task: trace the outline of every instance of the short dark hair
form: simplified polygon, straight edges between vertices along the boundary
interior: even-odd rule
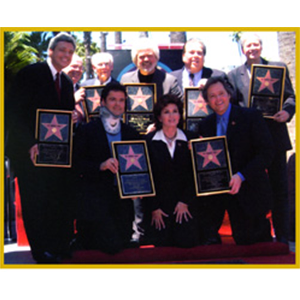
[[[177,106],[180,116],[180,120],[178,126],[179,128],[183,128],[183,104],[181,100],[175,95],[171,94],[166,94],[162,96],[161,96],[156,104],[155,103],[154,110],[154,121],[156,130],[160,130],[162,128],[162,124],[159,119],[160,116],[162,111],[166,106],[170,104],[174,104]]]
[[[50,41],[48,47],[48,51],[49,49],[54,50],[59,42],[67,42],[72,44],[74,48],[75,51],[76,47],[76,43],[74,38],[69,34],[65,32],[60,32],[60,33],[53,37]]]
[[[106,101],[106,99],[110,91],[119,91],[124,93],[125,98],[127,98],[127,94],[125,86],[121,84],[118,82],[110,82],[104,87],[101,93],[101,101]]]
[[[186,52],[186,48],[187,44],[192,43],[198,43],[202,46],[203,52],[204,57],[206,54],[206,47],[205,45],[200,39],[196,38],[192,38],[190,39],[184,44],[183,49],[182,55],[183,54]]]
[[[228,80],[221,76],[213,76],[208,79],[203,89],[202,88],[202,93],[203,97],[207,103],[208,101],[208,97],[207,92],[210,86],[217,83],[221,83],[229,95],[232,96],[233,94],[233,87]]]

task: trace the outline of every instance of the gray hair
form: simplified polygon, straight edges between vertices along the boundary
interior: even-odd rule
[[[112,65],[113,63],[113,57],[110,53],[106,52],[100,52],[102,53],[97,53],[93,55],[91,59],[92,65],[95,65],[104,60],[107,58]]]
[[[240,43],[242,50],[243,48],[245,43],[248,39],[252,38],[256,38],[259,42],[262,47],[262,40],[258,34],[254,33],[246,32],[247,33],[243,33],[240,39]]]
[[[152,50],[158,61],[160,57],[160,54],[158,46],[150,39],[146,37],[142,37],[144,38],[140,38],[136,44],[132,47],[131,53],[131,57],[134,64],[136,65],[137,58],[138,52],[144,50],[148,50],[148,49]]]
[[[200,39],[196,38],[192,38],[190,39],[184,44],[183,49],[183,55],[186,51],[186,48],[187,44],[192,43],[199,43],[202,47],[204,57],[206,54],[206,47],[205,45]]]
[[[65,32],[60,32],[60,33],[53,37],[50,41],[48,47],[48,51],[49,49],[54,50],[59,42],[67,42],[72,44],[74,48],[75,51],[76,47],[76,43],[73,37],[69,34]]]

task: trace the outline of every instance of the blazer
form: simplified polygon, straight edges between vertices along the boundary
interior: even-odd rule
[[[86,219],[98,219],[101,214],[101,207],[104,205],[109,205],[109,200],[112,194],[115,190],[115,183],[116,183],[114,174],[110,170],[100,171],[100,164],[108,159],[112,157],[106,133],[102,122],[100,118],[95,118],[95,120],[84,125],[78,129],[74,138],[74,166],[77,177],[78,183],[82,188],[80,190],[78,195],[81,209],[79,209],[80,217]],[[122,123],[121,126],[121,136],[122,140],[137,140],[141,137],[135,130],[127,125]]]
[[[226,134],[233,175],[239,171],[245,178],[237,197],[238,200],[243,208],[250,213],[257,213],[266,212],[270,209],[271,197],[271,189],[266,170],[271,163],[274,156],[274,146],[268,129],[260,112],[253,109],[242,108],[238,106],[232,105]],[[216,136],[216,114],[214,113],[199,122],[199,134],[204,137],[209,137]]]
[[[233,70],[228,73],[228,77],[230,82],[234,88],[234,93],[232,99],[233,103],[244,107],[248,107],[248,96],[249,92],[250,80],[248,73],[246,64],[244,64]],[[287,128],[285,123],[279,123],[270,119],[265,119],[271,133],[276,147],[276,151],[286,151],[292,149],[292,147],[289,136]],[[284,66],[286,69],[286,73],[284,90],[283,109],[289,113],[290,117],[288,122],[291,120],[295,113],[295,94],[289,76],[288,68],[284,63],[280,62],[273,62],[262,59],[262,63],[265,65],[269,65]]]
[[[180,87],[175,77],[171,75],[156,68],[154,74],[153,73],[152,83],[156,84],[157,95],[157,99],[159,99],[162,95],[170,93],[176,95],[179,99],[183,100],[183,95]],[[136,70],[126,73],[121,77],[120,83],[124,84],[125,83],[140,83],[138,74],[139,70],[137,68]]]
[[[209,78],[215,76],[221,76],[225,78],[227,77],[226,73],[222,71],[216,69],[212,69],[205,67],[203,67],[202,79],[203,78]],[[184,90],[182,84],[182,75],[184,70],[184,66],[183,68],[174,71],[169,74],[173,75],[176,78],[180,87],[183,92]]]
[[[146,200],[151,203],[150,208],[153,211],[160,208],[167,213],[173,214],[175,206],[179,201],[190,205],[194,204],[195,198],[195,190],[192,166],[191,155],[190,151],[188,147],[188,142],[177,139],[175,148],[174,157],[172,158],[166,145],[163,141],[157,140],[152,140],[156,132],[150,132],[146,137],[154,180],[157,195]],[[184,132],[188,139],[196,137],[190,133]]]
[[[8,151],[13,158],[18,160],[28,158],[28,151],[36,142],[35,134],[36,124],[36,113],[37,109],[44,109],[73,110],[75,101],[74,102],[73,84],[70,78],[62,72],[61,75],[61,97],[59,100],[52,74],[48,65],[45,61],[27,66],[20,71],[17,75],[8,98],[6,115],[8,124],[9,137],[8,142]]]

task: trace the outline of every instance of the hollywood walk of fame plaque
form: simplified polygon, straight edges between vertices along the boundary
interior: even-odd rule
[[[184,119],[185,129],[186,129],[193,132],[198,132],[198,125],[199,121],[207,116],[213,112],[213,111],[208,104],[207,104],[202,95],[202,91],[197,87],[190,87],[184,89]]]
[[[142,141],[128,141],[112,142],[113,155],[119,162],[119,170],[117,174],[117,178],[120,196],[122,199],[129,198],[149,196],[155,196],[155,189],[152,174],[149,158],[146,142],[141,140]]]
[[[268,118],[272,118],[276,113],[282,109],[283,98],[285,77],[286,72],[285,67],[278,66],[262,65],[257,65],[253,64],[251,70],[251,78],[249,91],[248,106],[255,108],[261,111],[264,117]]]
[[[36,117],[36,138],[38,141],[38,146],[39,154],[35,158],[35,166],[50,167],[59,167],[70,168],[72,159],[72,140],[73,130],[72,111],[38,109]]]
[[[124,122],[134,128],[141,133],[146,133],[147,127],[154,122],[154,106],[157,100],[156,95],[156,84],[152,83],[133,83],[129,84],[125,83],[124,86],[126,87],[127,95],[128,95],[126,109],[124,116]]]
[[[231,171],[231,167],[226,138],[225,136],[219,136],[217,137],[204,138],[191,140],[191,147],[193,167],[194,177],[197,196],[203,196],[216,194],[227,193],[230,189],[229,184],[232,175]]]
[[[94,117],[99,117],[99,115],[101,104],[101,94],[104,87],[105,86],[99,85],[101,86],[86,86],[84,87],[85,91],[85,98],[83,102],[84,112],[85,110],[86,121],[88,122]]]

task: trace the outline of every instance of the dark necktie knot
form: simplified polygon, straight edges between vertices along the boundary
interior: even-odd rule
[[[190,86],[194,86],[194,81],[193,83],[194,75],[193,73],[189,73],[189,84]]]

